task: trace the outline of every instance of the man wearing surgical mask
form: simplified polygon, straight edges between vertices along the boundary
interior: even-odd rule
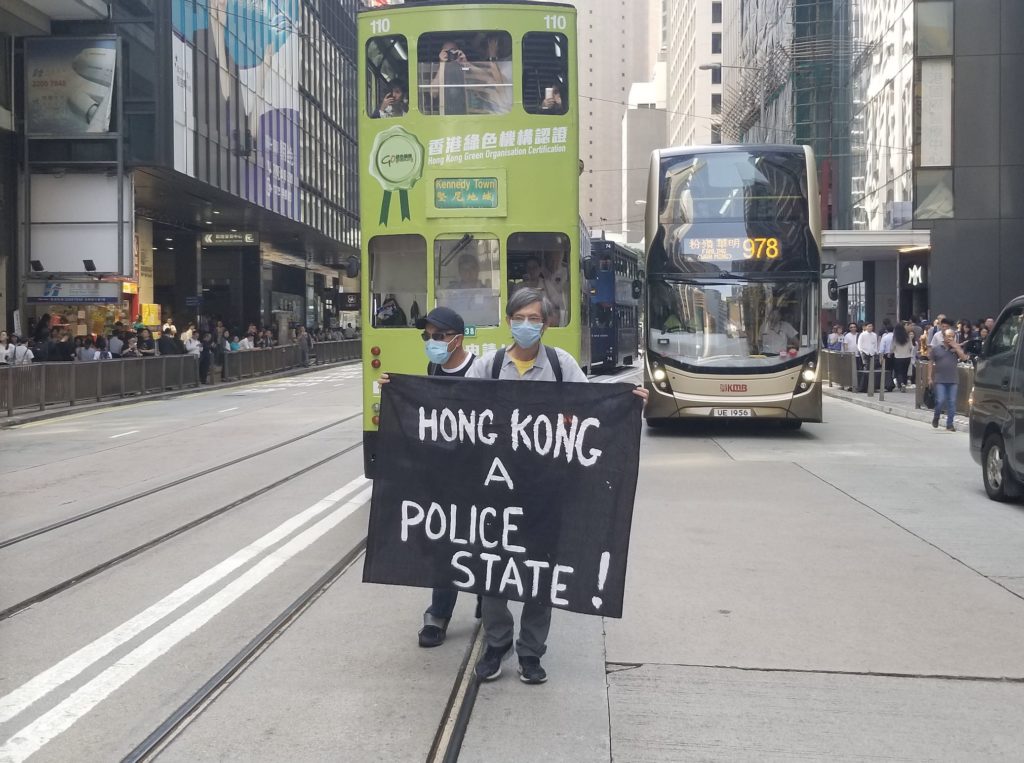
[[[542,338],[548,326],[558,323],[558,310],[541,289],[521,288],[510,297],[505,311],[513,342],[509,347],[490,352],[473,363],[465,378],[538,381],[588,382],[587,378],[574,358],[565,350],[544,346]],[[502,663],[513,651],[514,620],[504,597],[483,596],[482,623],[485,636],[485,651],[475,667],[476,676],[484,682],[500,677]],[[519,677],[526,684],[540,684],[548,679],[540,661],[546,650],[546,641],[551,621],[551,607],[535,602],[526,602],[522,609],[519,638],[515,641],[515,650],[519,654]],[[648,391],[638,387],[634,393],[646,401]]]
[[[476,357],[463,348],[465,325],[463,318],[454,310],[444,307],[437,307],[417,322],[417,327],[421,328],[425,354],[428,362],[427,376],[465,377]],[[433,588],[431,604],[423,615],[423,626],[418,634],[418,645],[425,648],[440,646],[445,640],[447,626],[452,616],[458,595],[456,590]],[[390,381],[388,374],[382,374],[378,381],[384,385]]]

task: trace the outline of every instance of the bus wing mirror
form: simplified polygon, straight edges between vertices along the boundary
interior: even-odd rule
[[[593,257],[586,257],[583,261],[583,272],[586,280],[592,280],[597,278],[597,264]]]
[[[360,268],[360,262],[358,258],[352,255],[347,262],[345,270],[346,277],[353,279],[357,278],[359,276]]]

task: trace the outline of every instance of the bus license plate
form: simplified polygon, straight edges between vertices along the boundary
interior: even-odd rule
[[[752,417],[752,410],[744,408],[714,408],[712,411],[712,416],[719,417]]]

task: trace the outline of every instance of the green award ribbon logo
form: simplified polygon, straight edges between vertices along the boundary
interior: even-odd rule
[[[376,137],[373,144],[369,169],[370,175],[375,178],[384,190],[379,220],[381,225],[387,226],[390,210],[392,193],[398,190],[402,220],[410,220],[408,192],[422,176],[424,160],[424,150],[416,137],[400,126],[394,126],[380,132]]]

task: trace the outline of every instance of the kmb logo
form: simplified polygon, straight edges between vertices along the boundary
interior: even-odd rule
[[[747,384],[720,384],[720,392],[747,392],[748,388]]]

